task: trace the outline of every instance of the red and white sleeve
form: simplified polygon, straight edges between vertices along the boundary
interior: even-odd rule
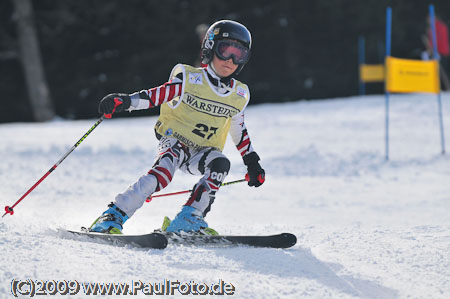
[[[174,78],[172,81],[167,82],[160,86],[150,89],[144,90],[130,94],[131,101],[131,105],[128,111],[148,109],[161,105],[171,100],[176,97],[181,95],[182,89],[182,80],[178,78]]]
[[[247,131],[244,120],[244,115],[243,111],[235,116],[231,119],[230,131],[229,132],[236,147],[240,153],[242,157],[249,153],[254,151],[252,145],[252,144]]]

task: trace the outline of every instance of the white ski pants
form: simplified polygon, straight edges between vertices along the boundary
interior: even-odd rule
[[[115,204],[130,217],[142,206],[148,196],[166,187],[172,180],[176,170],[179,169],[186,173],[197,175],[202,175],[202,177],[194,187],[191,195],[185,205],[191,206],[201,211],[204,216],[209,212],[211,205],[214,201],[215,195],[228,173],[230,168],[230,162],[222,152],[212,148],[206,148],[199,151],[195,151],[181,143],[177,139],[169,137],[161,137],[158,149],[158,156],[151,170],[146,174],[142,176],[124,192],[115,196]]]

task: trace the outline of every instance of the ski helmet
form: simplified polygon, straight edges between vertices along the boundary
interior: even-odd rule
[[[214,54],[218,49],[218,44],[220,40],[227,39],[236,40],[246,52],[239,58],[233,57],[234,63],[239,65],[234,74],[239,74],[250,57],[250,53],[252,41],[251,34],[245,26],[235,21],[229,20],[220,20],[210,26],[205,35],[202,45],[202,54],[201,56],[203,64],[209,64],[212,60]]]

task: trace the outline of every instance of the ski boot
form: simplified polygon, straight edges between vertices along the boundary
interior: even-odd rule
[[[129,217],[120,209],[113,203],[108,204],[109,209],[104,212],[100,217],[96,219],[92,225],[87,229],[91,232],[96,232],[110,234],[122,234],[123,225]]]
[[[209,228],[201,212],[198,210],[190,206],[183,206],[182,210],[178,214],[172,222],[168,217],[165,217],[162,227],[162,231],[173,233],[187,232],[196,233],[207,235],[218,235],[218,232],[211,228]]]

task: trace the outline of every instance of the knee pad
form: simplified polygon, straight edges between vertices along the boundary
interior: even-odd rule
[[[213,160],[208,164],[208,167],[210,171],[210,177],[215,180],[222,182],[225,177],[228,173],[229,172],[231,163],[228,159],[224,157],[220,157]]]
[[[230,162],[227,158],[223,157],[218,157],[210,162],[207,166],[208,170],[204,177],[194,186],[193,190],[189,199],[185,205],[194,207],[202,212],[204,217],[209,212],[212,205],[215,199],[215,194],[219,189],[221,184],[227,175],[230,169]]]

